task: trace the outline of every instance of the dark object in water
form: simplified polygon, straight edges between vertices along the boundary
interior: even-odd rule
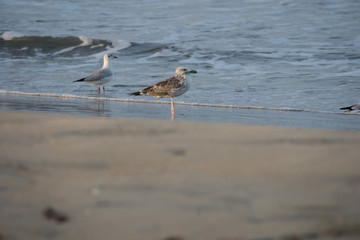
[[[346,111],[360,110],[360,103],[347,107],[343,107],[339,109],[341,110],[348,110]]]
[[[69,221],[69,219],[66,215],[59,212],[53,208],[51,207],[47,207],[43,212],[43,216],[50,221],[52,220],[58,223],[64,223],[68,221]]]

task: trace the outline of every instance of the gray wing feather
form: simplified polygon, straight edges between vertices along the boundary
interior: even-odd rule
[[[101,69],[97,71],[90,75],[85,78],[85,81],[88,82],[93,82],[100,81],[105,78],[112,76],[112,72],[108,69]]]

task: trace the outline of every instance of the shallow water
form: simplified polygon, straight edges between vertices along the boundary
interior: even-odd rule
[[[31,96],[12,94],[0,94],[0,109],[7,111],[28,112],[60,114],[93,117],[126,118],[160,119],[164,120],[212,122],[233,123],[299,128],[303,128],[335,130],[360,131],[359,114],[323,113],[319,112],[259,109],[211,105],[185,104],[186,103],[175,104],[175,111],[177,115],[171,119],[169,103],[157,102],[130,101],[124,100],[101,98],[65,98],[53,97]]]
[[[360,77],[360,2],[348,0],[342,1],[272,1],[268,0],[248,1],[202,1],[198,0],[173,2],[165,1],[103,1],[101,5],[96,1],[17,1],[3,0],[0,12],[0,93],[16,93],[49,94],[60,97],[79,97],[84,98],[103,97],[123,100],[164,101],[145,96],[131,97],[126,94],[172,76],[177,66],[184,66],[199,71],[193,78],[190,90],[175,101],[196,104],[314,111],[339,114],[339,108],[359,102]],[[120,59],[112,64],[115,74],[113,82],[108,83],[106,95],[98,95],[96,87],[72,82],[90,73],[102,65],[102,57],[105,52],[115,53]],[[3,96],[1,100],[6,102],[7,98]],[[49,112],[55,111],[49,107]]]

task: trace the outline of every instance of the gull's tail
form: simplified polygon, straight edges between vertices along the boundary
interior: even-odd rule
[[[149,92],[150,94],[153,90],[154,86],[150,86],[148,87],[147,87],[141,90],[136,92],[130,93],[128,95],[138,96],[139,95],[150,95]]]
[[[128,93],[128,95],[131,95],[136,96],[141,95],[141,92],[140,91],[136,91],[138,92]]]
[[[72,81],[75,82],[81,82],[85,81],[85,78],[83,78],[78,80]]]

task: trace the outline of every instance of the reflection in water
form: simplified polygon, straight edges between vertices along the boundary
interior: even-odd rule
[[[61,98],[61,99],[49,97],[38,97],[24,96],[2,95],[0,93],[0,109],[4,110],[29,111],[45,113],[68,114],[96,116],[108,117],[112,117],[112,113],[110,103],[105,100],[99,99],[87,101]]]
[[[98,116],[107,117],[111,117],[111,113],[110,108],[108,104],[109,104],[106,100],[98,99],[97,100],[91,101],[87,103],[85,103],[85,109],[84,109],[84,105],[80,105],[78,108],[82,110],[85,110],[88,112],[90,112],[91,115]]]
[[[97,100],[97,105],[98,115],[100,115],[104,116],[105,114],[105,106],[104,108],[105,104],[105,101],[103,100]]]
[[[185,115],[181,113],[179,113],[172,115],[171,113],[171,117],[170,119],[172,122],[175,118],[175,116],[183,116]],[[182,117],[180,117],[180,118],[181,118]]]

